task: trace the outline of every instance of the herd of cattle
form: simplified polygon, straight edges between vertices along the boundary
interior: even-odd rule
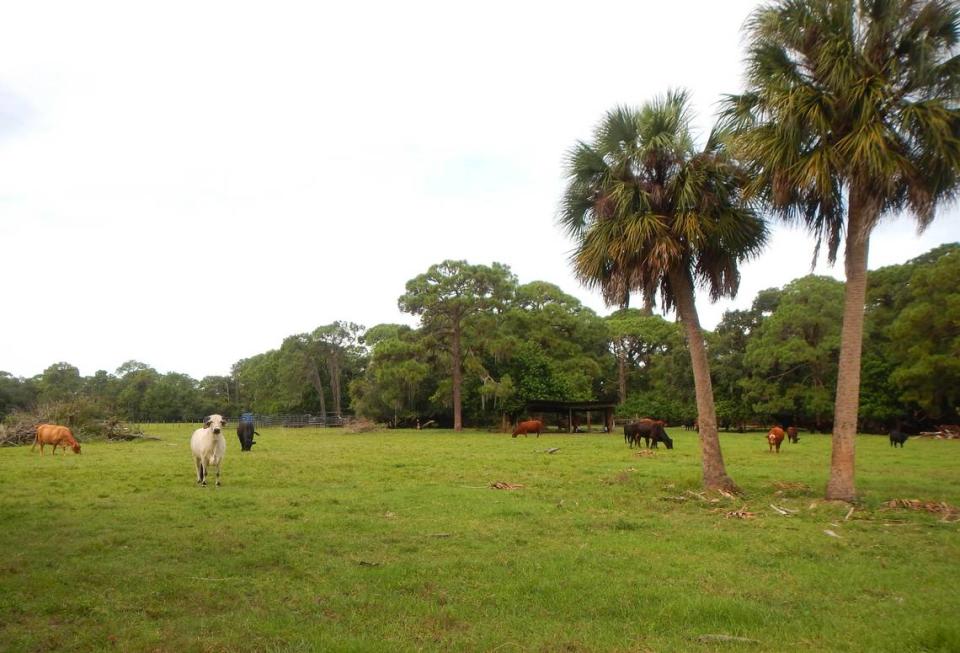
[[[220,415],[214,414],[204,418],[203,427],[194,431],[190,443],[196,471],[198,485],[206,486],[208,474],[215,466],[216,470],[216,485],[220,486],[220,469],[226,450],[224,430],[228,420]],[[624,439],[630,448],[639,447],[642,439],[647,448],[658,448],[658,443],[664,443],[667,449],[673,449],[673,441],[666,432],[666,421],[647,418],[643,418],[624,425]],[[31,452],[39,445],[42,457],[45,445],[52,445],[54,456],[58,445],[65,452],[68,446],[77,454],[81,454],[81,447],[68,427],[50,424],[41,424],[36,427],[35,439]],[[775,425],[766,436],[770,452],[779,453],[781,445],[785,439],[793,443],[799,443],[798,429],[792,426],[785,429]],[[252,421],[240,420],[236,431],[243,451],[251,451],[254,444],[255,427]],[[536,434],[538,438],[545,429],[543,420],[527,420],[518,422],[511,436]],[[890,445],[902,447],[909,436],[898,429],[889,432]]]

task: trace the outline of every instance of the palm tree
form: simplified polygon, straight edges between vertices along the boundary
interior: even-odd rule
[[[738,156],[752,163],[754,175],[748,192],[764,199],[783,219],[804,225],[816,236],[815,262],[823,243],[833,264],[841,241],[845,241],[846,284],[833,433],[831,470],[826,498],[850,501],[855,498],[854,461],[859,401],[860,367],[869,237],[874,226],[885,216],[907,209],[922,229],[932,221],[937,204],[955,194],[960,163],[960,59],[956,54],[959,30],[957,3],[944,0],[779,0],[756,10],[748,21],[747,90],[725,100],[724,120],[739,133],[735,141]]]
[[[624,289],[648,294],[658,289],[664,310],[676,309],[685,328],[695,380],[704,484],[707,488],[733,491],[737,488],[725,470],[717,432],[716,415],[705,343],[694,300],[695,287],[705,285],[713,299],[735,294],[739,284],[738,262],[759,252],[766,239],[765,223],[742,201],[742,176],[725,152],[719,133],[714,130],[702,151],[696,151],[690,132],[687,93],[671,92],[635,110],[621,107],[609,112],[597,128],[592,143],[578,143],[569,153],[566,169],[568,180],[558,222],[576,242],[571,259],[577,276],[587,286],[600,288],[608,305],[622,302]]]

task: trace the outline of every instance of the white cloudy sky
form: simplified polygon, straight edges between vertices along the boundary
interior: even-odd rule
[[[566,263],[570,244],[555,226],[564,154],[578,139],[587,139],[604,112],[618,104],[638,104],[674,86],[691,90],[701,132],[710,127],[720,94],[740,90],[741,25],[756,1],[742,0],[613,1],[536,3],[429,1],[345,3],[293,2],[88,2],[19,2],[0,7],[0,264],[3,316],[0,320],[0,370],[29,377],[58,361],[71,362],[86,376],[136,358],[159,369],[193,375],[225,374],[236,360],[279,346],[283,337],[340,319],[366,324],[412,321],[396,309],[406,281],[446,258],[509,264],[521,281],[551,281],[605,315],[600,297],[577,286]],[[714,305],[700,301],[703,323],[712,328],[727,308],[749,305],[756,292],[808,273],[813,244],[799,231],[778,227],[764,256],[744,268],[740,299]],[[872,239],[870,268],[905,261],[940,243],[960,239],[957,207],[949,207],[921,238],[906,219],[885,224]],[[841,266],[819,271],[843,278]]]

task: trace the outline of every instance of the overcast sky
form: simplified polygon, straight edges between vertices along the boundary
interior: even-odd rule
[[[599,295],[581,288],[569,272],[570,243],[556,226],[564,154],[579,139],[588,139],[604,112],[618,104],[637,105],[673,87],[690,89],[701,137],[712,124],[720,95],[741,90],[742,24],[756,2],[743,0],[609,1],[558,3],[417,1],[360,3],[106,2],[7,2],[0,11],[0,244],[3,314],[0,324],[0,370],[29,377],[62,360],[90,375],[132,359],[195,377],[228,373],[233,362],[279,346],[284,337],[341,319],[370,326],[385,322],[415,323],[396,308],[406,281],[445,259],[507,263],[522,282],[550,281],[605,315]],[[740,296],[733,302],[698,301],[703,324],[713,328],[725,309],[748,306],[760,289],[779,286],[809,272],[813,243],[801,231],[777,226],[764,256],[744,267]],[[960,240],[958,208],[951,205],[921,237],[907,218],[883,224],[871,241],[870,268],[901,263],[941,243]],[[816,272],[842,277],[842,264]]]

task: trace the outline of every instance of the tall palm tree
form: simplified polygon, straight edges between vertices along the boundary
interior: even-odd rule
[[[592,143],[578,143],[569,153],[566,168],[568,183],[560,210],[559,223],[576,242],[571,262],[579,279],[588,286],[600,288],[608,304],[621,303],[624,290],[649,294],[658,289],[665,310],[676,309],[685,328],[695,380],[704,483],[705,487],[736,491],[736,486],[726,472],[719,444],[715,409],[706,349],[694,299],[695,287],[706,286],[713,299],[735,294],[739,284],[738,262],[762,249],[767,233],[763,222],[742,199],[742,178],[725,152],[718,132],[712,132],[703,150],[696,151],[690,132],[687,93],[671,92],[635,110],[621,107],[609,112],[598,126]]]
[[[747,90],[726,99],[724,113],[726,124],[738,131],[737,154],[755,166],[750,192],[764,198],[782,218],[805,225],[817,239],[814,262],[825,243],[830,263],[835,262],[840,243],[844,240],[846,283],[830,473],[826,498],[850,501],[855,498],[854,468],[868,248],[871,231],[882,217],[907,209],[922,229],[932,221],[938,203],[956,194],[960,154],[960,76],[958,4],[947,0],[779,0],[756,10],[748,21]]]

